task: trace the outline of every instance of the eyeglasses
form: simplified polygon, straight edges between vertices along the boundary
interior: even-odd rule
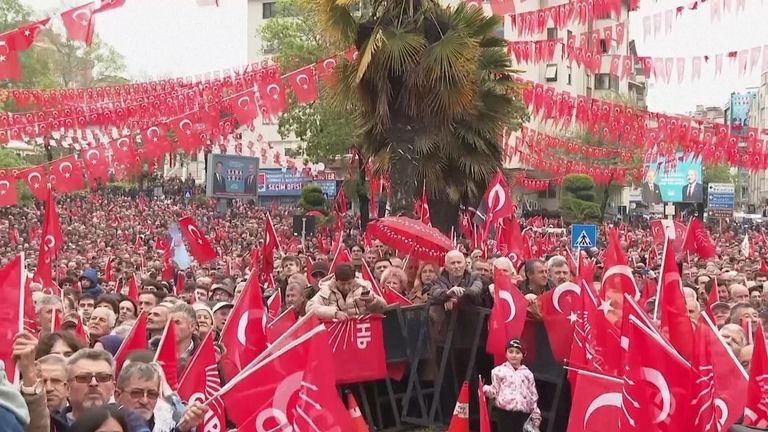
[[[113,381],[113,374],[107,373],[98,373],[94,374],[90,373],[88,374],[82,374],[74,376],[74,381],[79,384],[90,384],[95,377],[96,383],[108,383]]]
[[[156,400],[160,397],[160,393],[155,390],[131,389],[133,390],[123,390],[129,394],[130,398],[134,400],[139,400],[145,397],[149,400],[152,401]]]

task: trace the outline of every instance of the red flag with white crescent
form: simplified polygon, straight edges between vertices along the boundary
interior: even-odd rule
[[[266,337],[265,330],[267,322],[267,312],[264,306],[261,289],[258,283],[257,273],[253,272],[249,278],[246,286],[231,311],[221,333],[220,342],[228,349],[224,357],[238,370],[244,368],[262,352],[266,346]]]
[[[494,364],[499,364],[505,361],[506,343],[513,338],[520,338],[524,327],[528,305],[528,301],[513,283],[511,279],[498,268],[494,266],[494,301],[488,323],[488,335],[486,343],[486,351],[494,356]]]
[[[52,162],[49,164],[48,177],[52,189],[58,192],[71,192],[83,189],[83,177],[79,162],[74,155],[70,155]]]
[[[191,216],[187,216],[178,220],[180,230],[186,240],[190,251],[198,263],[201,264],[217,257],[217,255],[214,249],[197,225]]]
[[[306,66],[285,76],[287,82],[299,103],[304,104],[317,100],[318,96],[317,86],[314,73],[312,66]]]
[[[83,41],[87,46],[91,45],[95,24],[93,15],[96,9],[95,2],[91,2],[65,11],[61,13],[61,18],[67,33],[68,38],[75,41]]]
[[[7,305],[4,308],[4,313],[0,314],[0,331],[9,336],[7,341],[10,341],[12,336],[24,330],[24,296],[25,292],[24,288],[25,282],[23,266],[23,256],[16,256],[4,267],[0,269],[0,288],[3,301]],[[5,371],[10,382],[14,382],[15,370],[15,365],[12,359],[12,342],[0,344],[0,361],[3,361],[5,365]]]

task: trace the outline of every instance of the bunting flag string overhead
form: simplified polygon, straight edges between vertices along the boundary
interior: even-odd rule
[[[744,13],[746,8],[746,0],[700,0],[672,8],[659,11],[651,15],[642,16],[643,36],[644,40],[650,37],[662,37],[671,33],[674,26],[679,18],[687,11],[696,11],[701,10],[700,6],[709,5],[710,15],[711,22],[719,21],[723,15],[732,13],[737,14]]]
[[[512,26],[517,30],[518,36],[531,35],[542,33],[550,27],[550,21],[557,30],[563,30],[569,25],[574,22],[580,25],[587,25],[603,19],[610,18],[619,19],[621,12],[621,0],[574,0],[560,5],[547,7],[527,12],[512,14],[510,16]]]

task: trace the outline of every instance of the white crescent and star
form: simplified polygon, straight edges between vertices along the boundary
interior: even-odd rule
[[[489,210],[496,202],[496,206],[490,211],[496,212],[503,207],[506,202],[506,194],[504,190],[500,184],[496,184],[489,193],[488,202]]]
[[[159,128],[156,126],[151,126],[147,131],[147,136],[151,138],[154,142],[158,141],[160,134]],[[153,136],[152,132],[153,130],[157,132]]]
[[[634,301],[639,301],[640,295],[636,286],[634,278],[631,270],[629,266],[625,265],[613,265],[605,272],[602,278],[602,283],[604,287],[607,279],[612,276],[625,276],[631,282],[634,292],[632,295]]]
[[[581,295],[581,287],[571,282],[566,282],[555,288],[552,297],[552,301],[556,310],[561,313],[564,313],[561,307],[560,302],[560,297],[567,291],[571,291],[577,295]]]
[[[727,404],[720,398],[715,398],[714,403],[716,409],[720,409],[720,415],[717,419],[718,429],[722,428],[725,423],[727,419],[729,414],[729,410]]]
[[[79,23],[84,26],[87,26],[91,18],[91,14],[88,10],[82,9],[73,13],[72,17],[74,20],[78,20],[78,16],[83,15],[86,17],[79,21]]]
[[[96,150],[91,149],[86,152],[86,156],[85,158],[92,164],[96,164],[98,160],[100,157],[100,153]],[[96,158],[91,158],[92,154],[96,154]]]
[[[198,244],[203,244],[202,235],[198,228],[193,225],[188,225],[187,229],[190,234],[194,237]]]
[[[10,182],[5,180],[0,180],[0,195],[4,195],[10,188]]]
[[[65,176],[65,178],[69,178],[73,170],[73,167],[71,163],[67,161],[65,161],[59,165],[59,172]],[[64,168],[65,166],[69,166],[69,170],[65,172]]]
[[[337,63],[335,59],[331,58],[332,59],[327,59],[323,62],[323,66],[326,71],[329,71],[336,67],[336,63]]]
[[[622,408],[622,393],[606,393],[599,396],[593,400],[587,408],[585,412],[584,419],[584,430],[587,430],[587,426],[590,416],[598,409],[602,407],[613,406],[613,407]]]
[[[650,383],[655,386],[658,390],[662,399],[662,407],[657,417],[654,421],[654,423],[660,423],[666,420],[669,415],[671,407],[671,395],[669,387],[665,378],[659,371],[653,368],[645,368],[644,366],[643,371],[644,378]]]
[[[190,120],[188,119],[184,119],[179,123],[179,127],[180,129],[188,134],[191,134],[192,128],[192,124]],[[185,124],[189,124],[189,128],[185,128]]]
[[[241,109],[247,109],[250,104],[250,97],[248,96],[243,96],[238,99],[237,104]],[[241,103],[245,100],[245,104]]]
[[[33,187],[38,188],[40,183],[42,180],[42,178],[40,174],[36,172],[32,172],[28,175],[27,179],[29,183],[33,185]],[[36,183],[32,181],[32,177],[33,178],[37,176],[38,180]]]
[[[302,87],[302,88],[307,89],[310,81],[307,75],[305,74],[299,74],[295,79],[296,83]],[[302,83],[302,78],[306,82]]]
[[[248,312],[246,309],[239,319],[237,329],[237,338],[240,343],[244,346],[246,345],[246,331],[248,323]]]
[[[275,99],[279,96],[280,92],[280,87],[276,84],[271,84],[266,87],[266,92],[267,94]],[[272,89],[276,89],[276,91],[273,95],[272,90]]]
[[[511,293],[505,290],[499,289],[499,298],[503,300],[509,305],[510,311],[509,317],[505,321],[505,323],[512,321],[516,315],[516,307],[512,297]]]

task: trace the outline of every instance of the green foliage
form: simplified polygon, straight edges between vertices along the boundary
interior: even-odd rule
[[[343,46],[355,45],[360,53],[353,63],[343,61],[338,65],[329,94],[335,107],[351,114],[356,140],[363,154],[372,156],[376,173],[389,172],[393,195],[390,207],[396,215],[412,212],[414,200],[424,183],[431,195],[449,198],[455,203],[463,196],[478,197],[484,192],[491,177],[501,166],[501,150],[498,145],[498,136],[506,129],[516,131],[528,116],[513,78],[516,73],[506,52],[506,42],[493,36],[501,23],[498,17],[487,17],[480,8],[468,7],[463,3],[448,8],[433,0],[417,2],[376,2],[360,5],[346,0],[308,0],[317,24],[327,39]]]
[[[30,165],[15,153],[9,149],[0,147],[0,168],[24,167]],[[21,181],[16,182],[17,192],[17,202],[21,205],[25,206],[31,204],[33,201],[33,197],[25,183]]]
[[[327,200],[320,186],[315,184],[306,184],[302,190],[299,202],[301,208],[306,211],[310,211],[314,210],[322,212],[323,214],[327,214]]]
[[[581,222],[589,220],[596,220],[602,217],[603,210],[599,204],[595,202],[596,197],[595,184],[594,180],[589,175],[583,174],[572,174],[564,177],[562,186],[563,192],[560,205],[565,220],[569,222]]]
[[[733,176],[731,175],[730,168],[727,164],[723,163],[712,165],[703,165],[703,182],[708,184],[709,183],[733,183]]]
[[[278,131],[284,139],[292,135],[307,144],[303,148],[306,158],[313,162],[325,161],[348,153],[350,147],[353,143],[353,129],[348,114],[329,104],[322,83],[317,83],[320,90],[319,99],[312,103],[303,105],[297,103],[294,97],[289,97],[289,107],[279,118]],[[330,45],[321,35],[313,15],[309,13],[307,3],[303,0],[278,0],[276,4],[277,13],[275,17],[268,20],[259,31],[264,45],[274,49],[274,58],[278,63],[283,74],[292,72],[344,49],[346,47]]]

